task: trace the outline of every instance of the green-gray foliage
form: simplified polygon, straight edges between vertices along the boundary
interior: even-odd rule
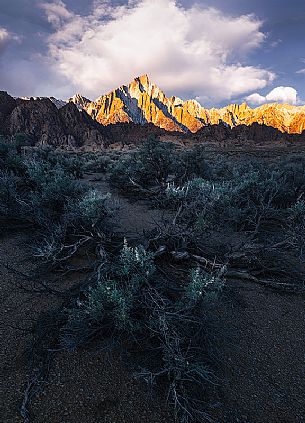
[[[18,155],[13,144],[3,140],[0,144],[0,215],[10,218],[17,218],[32,223],[42,233],[35,248],[35,254],[47,261],[56,262],[68,258],[76,252],[80,246],[90,238],[96,237],[100,238],[106,229],[106,221],[112,214],[112,209],[110,195],[103,195],[76,179],[80,176],[79,166],[80,158],[72,157],[65,153],[58,153],[47,149],[35,150],[30,154],[24,157]]]
[[[198,146],[191,150],[178,150],[172,143],[159,141],[156,137],[149,137],[138,150],[124,157],[120,160],[113,164],[110,170],[112,179],[116,183],[125,187],[131,180],[144,187],[148,187],[156,185],[164,185],[169,178],[174,178],[175,180],[184,181],[194,176],[209,177],[210,173],[210,168],[204,158],[204,150]]]
[[[138,375],[153,383],[161,382],[167,385],[169,401],[174,405],[177,417],[183,421],[191,421],[196,418],[200,420],[204,415],[204,411],[199,401],[206,383],[212,381],[212,374],[205,360],[205,332],[204,319],[207,301],[215,300],[222,288],[225,268],[215,274],[204,273],[194,269],[179,296],[173,296],[170,288],[166,288],[166,279],[159,271],[154,262],[154,256],[141,246],[130,247],[125,240],[122,250],[118,256],[111,257],[103,254],[96,275],[96,281],[66,312],[66,323],[62,330],[61,337],[62,346],[69,349],[75,349],[98,335],[106,339],[120,339],[131,347],[131,351],[137,351],[136,355],[148,351],[153,351],[153,357],[139,370]]]

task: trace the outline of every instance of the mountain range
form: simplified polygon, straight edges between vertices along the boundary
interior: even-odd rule
[[[282,132],[293,133],[301,133],[305,128],[305,106],[294,106],[276,103],[266,104],[256,108],[251,108],[245,103],[240,105],[232,104],[225,107],[208,109],[203,107],[195,100],[184,101],[174,96],[169,98],[161,91],[157,85],[150,81],[148,75],[143,75],[136,78],[128,85],[123,85],[109,93],[91,101],[78,94],[69,100],[85,110],[95,120],[103,125],[127,122],[131,122],[142,125],[147,123],[151,123],[168,131],[189,132],[195,133],[206,125],[224,123],[232,127],[240,125],[250,125],[256,123],[274,127]]]
[[[92,101],[78,94],[65,101],[54,98],[33,97],[13,98],[4,91],[0,91],[0,134],[9,136],[21,131],[30,136],[31,144],[96,148],[115,143],[132,143],[144,138],[151,133],[173,139],[200,141],[208,140],[221,141],[229,139],[262,141],[291,141],[305,140],[305,106],[294,106],[276,103],[266,104],[253,109],[246,104],[232,104],[222,108],[204,108],[195,100],[183,100],[175,96],[167,97],[145,74],[134,79],[130,84],[122,86]]]
[[[67,101],[59,100],[50,96],[51,101],[59,108],[63,107],[67,102],[73,102],[81,110],[85,110],[94,120],[103,125],[122,123],[133,123],[142,125],[150,123],[167,131],[190,132],[195,133],[205,126],[224,123],[232,128],[239,125],[251,125],[255,123],[271,126],[283,132],[290,133],[302,133],[305,129],[305,106],[295,106],[277,103],[265,104],[256,108],[252,108],[245,103],[240,104],[231,104],[222,108],[213,108],[209,109],[202,106],[195,100],[188,100],[184,101],[178,97],[167,97],[156,84],[150,81],[147,74],[135,78],[129,85],[123,85],[107,94],[98,97],[94,102],[77,93]]]

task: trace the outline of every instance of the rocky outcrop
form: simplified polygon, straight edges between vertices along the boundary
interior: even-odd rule
[[[28,135],[29,139],[33,145],[49,145],[57,147],[77,147],[98,146],[100,147],[108,145],[110,141],[107,136],[105,128],[92,120],[90,116],[83,110],[79,111],[76,105],[71,102],[58,109],[52,100],[45,98],[31,98],[26,100],[20,99],[15,100],[7,94],[0,95],[0,107],[1,131],[3,135],[13,135],[17,133],[23,133]]]
[[[79,110],[85,109],[91,102],[91,100],[90,100],[85,97],[84,98],[81,94],[77,94],[70,98],[69,99],[66,103],[68,103],[70,102],[75,104]]]
[[[24,100],[18,99],[16,102],[16,106],[7,118],[6,125],[7,131],[10,136],[19,132],[27,134],[31,140],[33,144],[46,145],[52,145],[57,146],[65,143],[64,130],[56,107],[50,99]]]
[[[300,113],[297,113],[295,114],[290,122],[289,129],[289,133],[303,133],[301,132],[305,131],[305,108],[304,111]]]
[[[79,111],[77,107],[74,103],[70,102],[59,110],[59,115],[63,123],[68,144],[77,147],[89,146],[100,147],[108,145],[110,141],[108,140],[105,129],[93,121],[85,111]]]
[[[124,85],[106,95],[100,97],[86,106],[85,109],[92,118],[104,125],[120,123],[134,123],[144,125],[148,123],[152,123],[157,126],[168,131],[176,131],[183,132],[187,131],[189,126],[194,132],[203,126],[201,122],[195,118],[187,111],[187,106],[183,112],[181,100],[173,97],[170,99],[166,98],[165,94],[154,84],[150,82],[147,75],[144,75],[134,79],[128,86]],[[184,122],[188,122],[187,127]]]
[[[239,141],[243,143],[249,143],[253,142],[265,146],[269,144],[275,146],[279,144],[296,143],[305,142],[305,131],[301,134],[289,134],[281,131],[271,126],[268,126],[264,124],[254,123],[249,125],[241,124],[232,128],[228,125],[222,122],[218,124],[210,125],[204,127],[192,135],[188,136],[189,139],[198,142],[222,142]]]
[[[240,105],[234,104],[218,109],[214,108],[210,109],[204,108],[195,100],[184,101],[177,97],[168,97],[153,83],[149,79],[146,74],[136,78],[128,85],[124,85],[107,94],[100,97],[93,102],[85,101],[81,98],[75,101],[79,106],[84,108],[93,119],[104,125],[120,123],[134,123],[142,125],[151,123],[168,131],[189,132],[195,133],[202,128],[208,125],[216,125],[223,122],[233,128],[240,125],[250,126],[254,123],[273,127],[284,133],[301,133],[305,128],[305,106],[298,107],[285,104],[267,104],[253,109],[245,103]]]
[[[181,132],[169,132],[150,123],[148,124],[140,125],[132,123],[118,123],[116,124],[111,124],[106,127],[108,139],[111,140],[112,145],[118,144],[122,146],[130,144],[139,144],[150,136],[153,135],[159,138],[164,139],[162,138],[171,139],[174,137],[179,141],[183,135]]]
[[[9,96],[7,92],[3,91],[0,91],[0,134],[2,134],[6,133],[6,129],[5,124],[6,119],[11,113],[16,106],[16,101],[13,97]]]

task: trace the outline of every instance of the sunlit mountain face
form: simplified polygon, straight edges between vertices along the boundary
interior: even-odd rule
[[[151,123],[169,131],[190,132],[196,132],[203,127],[210,124],[217,124],[222,122],[232,127],[244,124],[248,126],[254,123],[264,124],[278,129],[283,132],[292,133],[301,133],[305,128],[305,106],[294,106],[287,104],[274,103],[266,104],[256,108],[252,108],[245,103],[239,104],[232,104],[225,107],[208,109],[201,105],[195,100],[188,100],[184,101],[175,96],[169,97],[154,83],[150,81],[148,75],[143,75],[134,79],[130,84],[122,86],[98,98],[93,102],[77,94],[69,100],[85,110],[94,120],[104,125],[126,122],[131,122],[142,125],[147,123]]]

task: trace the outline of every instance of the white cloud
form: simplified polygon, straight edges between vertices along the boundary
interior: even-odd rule
[[[70,18],[73,18],[73,14],[67,10],[67,9],[64,3],[60,0],[56,1],[58,2],[50,3],[41,3],[41,7],[46,13],[48,21],[57,28],[59,28],[66,21]]]
[[[20,37],[16,36],[16,35],[9,32],[6,28],[2,27],[0,27],[0,55],[4,52],[10,41],[14,40],[15,41],[19,41],[21,40]]]
[[[0,27],[0,54],[4,51],[11,37],[8,31],[4,28]]]
[[[231,17],[214,8],[208,8],[198,5],[185,9],[173,0],[132,0],[125,6],[112,6],[109,0],[96,0],[91,14],[86,16],[80,16],[69,11],[63,2],[59,1],[42,4],[48,19],[54,27],[54,33],[48,38],[51,64],[73,84],[76,89],[91,97],[104,93],[140,74],[148,73],[159,86],[169,94],[197,96],[203,101],[214,100],[226,100],[264,87],[275,78],[275,74],[262,68],[244,65],[247,54],[262,45],[266,36],[260,30],[262,23],[252,15],[244,15],[237,17]]]
[[[250,104],[257,105],[261,105],[267,102],[266,99],[266,97],[262,96],[261,95],[257,93],[254,93],[246,97],[246,101],[250,103]]]
[[[260,105],[266,103],[276,102],[289,104],[296,105],[300,103],[300,101],[298,97],[297,92],[293,87],[288,87],[280,86],[275,88],[271,91],[265,96],[263,96],[257,93],[252,94],[246,97],[246,101],[254,105]]]

